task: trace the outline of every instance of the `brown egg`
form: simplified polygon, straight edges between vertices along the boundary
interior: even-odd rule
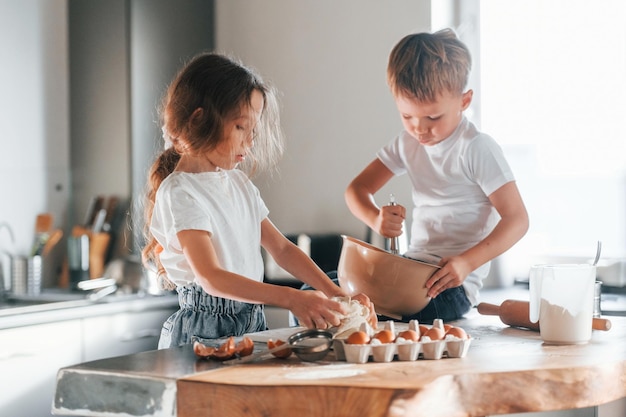
[[[351,344],[356,344],[358,345],[367,344],[370,342],[370,338],[368,334],[366,332],[362,331],[356,331],[352,333],[351,333],[349,337],[346,339],[346,343]]]
[[[395,336],[393,332],[390,330],[385,329],[380,331],[373,336],[373,338],[378,339],[381,343],[385,344],[386,343],[391,343],[395,340]]]
[[[449,335],[459,339],[468,339],[468,336],[464,329],[463,329],[459,327],[453,327],[446,332],[446,336]]]
[[[236,350],[241,357],[251,355],[253,352],[254,348],[254,344],[253,340],[248,337],[244,336],[241,341],[239,341],[236,345]]]
[[[413,341],[415,342],[419,340],[419,335],[416,331],[412,330],[409,330],[411,329],[400,332],[397,337],[401,337],[408,341]]]
[[[418,325],[420,335],[424,335],[429,329],[429,327],[425,325],[420,324],[419,327]]]
[[[277,358],[288,358],[292,353],[292,349],[291,349],[287,347],[285,349],[272,352],[272,355],[276,357]],[[285,342],[279,339],[275,342],[271,339],[267,340],[267,345],[268,349],[272,349],[274,348],[285,344]]]
[[[429,337],[431,341],[440,340],[442,340],[445,336],[445,332],[441,329],[436,327],[432,327],[426,331],[421,337]]]
[[[193,345],[193,349],[195,354],[199,357],[203,358],[207,358],[212,355],[215,351],[216,349],[215,347],[207,346],[196,340]]]
[[[455,326],[453,326],[449,324],[445,324],[443,325],[444,329],[443,327],[445,333],[447,333],[450,329],[454,327]]]
[[[234,337],[231,336],[210,355],[209,357],[213,359],[222,360],[226,360],[232,358],[236,351],[236,343]]]

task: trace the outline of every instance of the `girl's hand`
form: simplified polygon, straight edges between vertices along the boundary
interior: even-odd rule
[[[442,259],[439,264],[442,268],[437,271],[426,283],[426,287],[428,288],[428,296],[434,298],[446,289],[453,288],[460,286],[471,272],[472,270],[471,265],[462,256],[453,256],[451,257]]]
[[[308,328],[326,329],[335,326],[339,326],[341,320],[347,313],[344,306],[340,302],[329,299],[322,291],[312,290],[302,291],[298,290],[298,296],[293,298],[289,309],[296,317],[300,324]]]
[[[369,316],[367,319],[368,323],[375,329],[377,328],[378,319],[376,314],[374,305],[371,301],[368,296],[363,293],[351,297],[352,299],[357,301],[369,309]]]
[[[389,205],[381,207],[376,222],[376,231],[382,236],[386,238],[391,238],[399,236],[402,234],[402,225],[406,215],[406,210],[404,206],[400,205]]]

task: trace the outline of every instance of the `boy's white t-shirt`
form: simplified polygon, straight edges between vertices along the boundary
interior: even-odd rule
[[[164,249],[160,255],[160,259],[167,273],[169,279],[179,286],[194,281],[195,276],[183,253],[177,237],[178,232],[184,230],[204,230],[210,233],[217,256],[223,268],[256,281],[262,281],[264,269],[260,247],[261,235],[261,223],[267,216],[269,212],[257,189],[244,172],[236,169],[226,171],[195,173],[173,172],[161,184],[156,194],[155,203],[150,229],[155,238]]]
[[[423,146],[405,130],[377,153],[381,162],[396,175],[408,174],[413,187],[412,194],[413,205],[410,244],[406,256],[417,258],[426,253],[445,257],[461,253],[481,241],[493,230],[499,218],[487,196],[515,178],[499,145],[489,136],[478,131],[475,126],[464,117],[452,135],[434,146]],[[489,270],[489,262],[468,276],[463,285],[470,301],[475,304],[478,298],[478,292]]]

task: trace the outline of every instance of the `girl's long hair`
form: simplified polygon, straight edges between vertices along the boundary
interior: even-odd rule
[[[256,127],[254,146],[249,157],[238,168],[250,175],[275,167],[283,151],[283,136],[280,126],[278,101],[276,91],[267,84],[251,69],[232,59],[216,53],[202,53],[191,60],[179,71],[169,86],[161,102],[160,117],[166,148],[155,160],[149,172],[144,202],[144,233],[146,242],[142,252],[142,259],[147,268],[156,269],[162,288],[173,289],[174,285],[167,277],[158,255],[163,249],[150,232],[150,228],[157,190],[164,179],[174,171],[183,153],[202,154],[214,149],[224,138],[223,126],[228,119],[237,115],[243,105],[250,105],[252,93],[258,90],[264,97],[264,106],[260,121]]]

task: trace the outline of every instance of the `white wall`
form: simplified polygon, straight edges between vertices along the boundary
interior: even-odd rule
[[[57,227],[64,221],[69,187],[69,141],[67,0],[0,0],[0,49],[3,57],[0,69],[0,77],[3,81],[0,90],[0,126],[2,149],[0,153],[0,221],[10,223],[15,234],[16,244],[12,245],[6,230],[0,230],[0,249],[9,250],[16,253],[27,254],[32,243],[36,214],[47,210],[55,213]]]
[[[363,238],[366,227],[351,215],[344,201],[343,193],[350,180],[375,157],[376,151],[401,131],[401,122],[386,84],[386,65],[389,51],[401,37],[412,32],[430,30],[430,0],[406,0],[387,2],[372,0],[312,1],[270,0],[251,2],[244,0],[216,1],[216,44],[219,51],[232,54],[259,71],[265,80],[272,82],[282,94],[282,120],[287,139],[287,147],[278,175],[259,177],[256,181],[270,210],[270,217],[284,233],[299,232],[342,232]],[[391,191],[401,203],[410,204],[410,188],[406,176],[392,181],[380,194],[379,203],[386,203]]]

